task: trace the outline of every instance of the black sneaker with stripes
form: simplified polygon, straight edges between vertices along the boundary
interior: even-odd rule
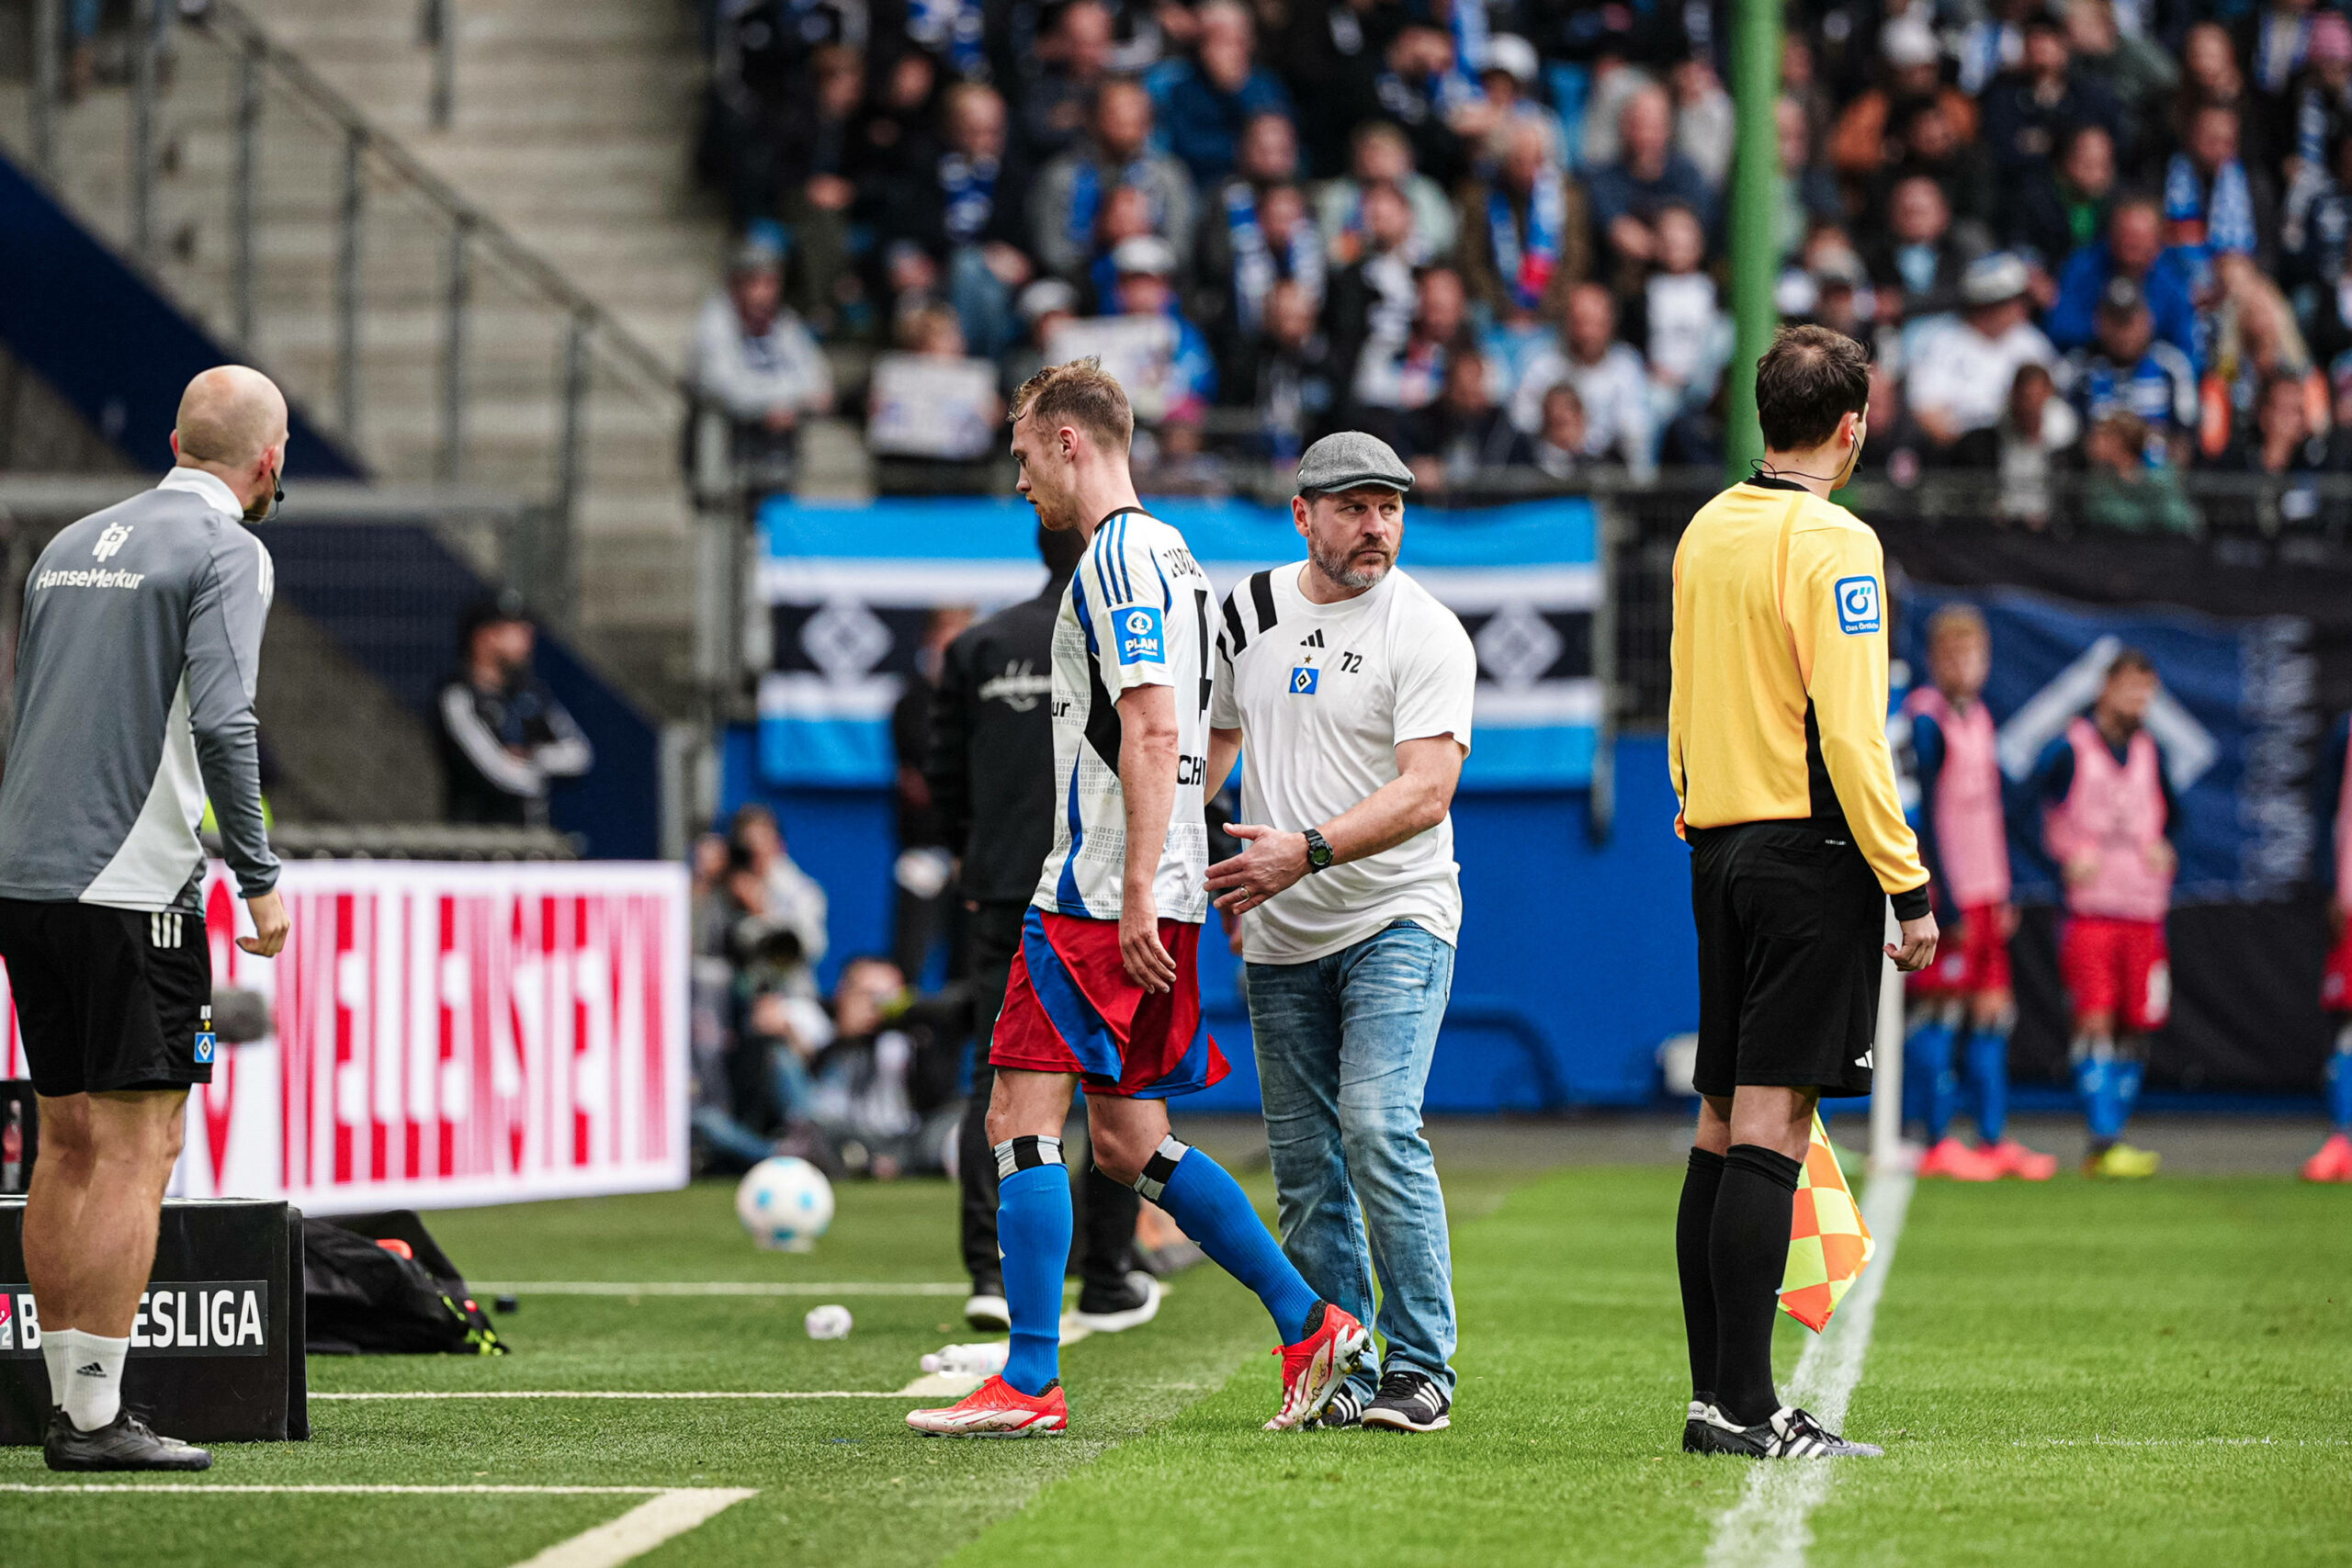
[[[1363,1415],[1363,1404],[1353,1387],[1343,1384],[1332,1396],[1323,1412],[1305,1424],[1310,1427],[1330,1429],[1361,1427]]]
[[[1450,1424],[1450,1399],[1430,1377],[1411,1369],[1396,1369],[1384,1374],[1375,1397],[1363,1407],[1361,1419],[1365,1427],[1421,1433],[1445,1429]]]
[[[1745,1427],[1733,1423],[1715,1406],[1706,1406],[1704,1418],[1686,1428],[1686,1448],[1693,1451],[1739,1455],[1761,1459],[1883,1457],[1884,1450],[1878,1446],[1846,1439],[1826,1430],[1811,1414],[1792,1406],[1782,1406],[1766,1422]]]

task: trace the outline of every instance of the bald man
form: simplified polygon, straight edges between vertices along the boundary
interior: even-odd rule
[[[184,394],[173,439],[177,466],[153,489],[67,526],[43,551],[28,580],[18,649],[14,726],[0,790],[0,942],[38,1100],[41,1136],[24,1220],[23,1245],[54,1405],[44,1445],[51,1470],[206,1470],[208,1452],[154,1433],[121,1404],[124,1360],[155,1250],[163,1194],[180,1148],[187,1089],[212,1077],[211,957],[199,896],[205,860],[196,829],[209,796],[254,930],[238,944],[259,957],[276,956],[288,930],[262,816],[254,693],[274,572],[268,552],[243,524],[267,516],[278,493],[288,429],[285,400],[265,376],[237,366],[199,375]]]

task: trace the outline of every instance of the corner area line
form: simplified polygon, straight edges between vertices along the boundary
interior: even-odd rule
[[[684,1488],[664,1490],[618,1517],[557,1544],[516,1565],[520,1568],[616,1568],[693,1529],[738,1503],[757,1495],[756,1489],[725,1488]]]
[[[469,1289],[477,1296],[503,1294],[611,1297],[788,1297],[809,1296],[920,1297],[962,1297],[971,1290],[967,1282],[916,1281],[479,1281],[470,1282]]]
[[[1909,1173],[1893,1172],[1869,1179],[1860,1207],[1876,1244],[1875,1257],[1834,1316],[1827,1330],[1807,1345],[1789,1385],[1788,1400],[1812,1411],[1831,1431],[1841,1431],[1869,1351],[1876,1311],[1894,1261],[1916,1181]],[[1804,1568],[1811,1538],[1808,1517],[1826,1496],[1839,1467],[1869,1461],[1755,1461],[1740,1500],[1719,1518],[1705,1561],[1707,1568]]]
[[[511,1495],[643,1496],[647,1499],[616,1518],[570,1538],[519,1563],[514,1568],[618,1568],[759,1493],[752,1488],[488,1484],[254,1484],[189,1483],[0,1483],[0,1494],[155,1495]]]

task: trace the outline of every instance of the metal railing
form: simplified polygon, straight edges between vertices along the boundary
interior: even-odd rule
[[[567,534],[590,481],[589,410],[605,393],[621,399],[630,433],[673,443],[685,405],[667,363],[553,266],[425,166],[230,0],[132,0],[122,89],[104,88],[69,104],[61,77],[63,0],[0,0],[0,16],[18,10],[29,48],[23,150],[38,176],[220,339],[270,371],[356,457],[386,479],[488,486],[551,503]],[[424,33],[436,51],[433,114],[444,124],[454,73],[454,7],[424,0]],[[125,136],[113,143],[107,122],[119,113]]]

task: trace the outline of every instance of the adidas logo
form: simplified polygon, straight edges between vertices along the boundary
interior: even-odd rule
[[[1322,648],[1326,646],[1324,636],[1319,627],[1300,642],[1299,646],[1306,648]]]
[[[75,1369],[75,1375],[85,1377],[104,1378],[107,1374],[102,1364],[94,1361],[85,1366]]]

